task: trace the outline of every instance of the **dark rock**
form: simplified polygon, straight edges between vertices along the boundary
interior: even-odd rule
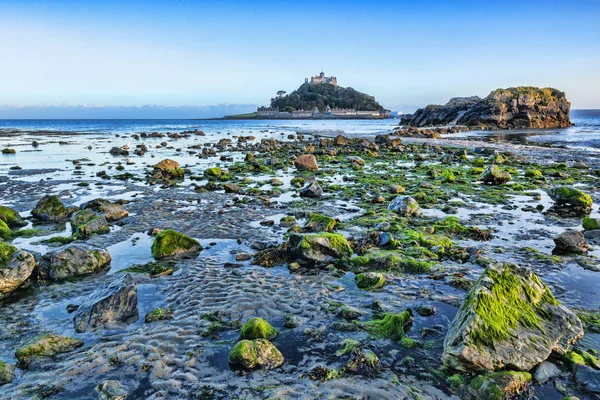
[[[108,283],[100,285],[94,292],[93,291],[79,308],[74,319],[75,330],[78,332],[83,332],[91,330],[110,322],[126,322],[133,319],[137,319],[138,314],[137,305],[137,288],[133,281],[130,274],[126,274]]]
[[[587,244],[584,236],[581,232],[573,230],[569,230],[561,234],[553,239],[556,246],[552,253],[559,254],[583,254],[587,253],[588,249],[588,244]]]
[[[301,189],[299,193],[301,197],[318,198],[322,196],[324,192],[322,188],[319,184],[317,180],[315,179],[302,189]]]
[[[42,258],[37,271],[38,279],[51,281],[60,280],[72,277],[87,275],[92,273],[111,262],[111,257],[107,250],[99,248],[83,243],[76,243],[67,245],[45,254]]]

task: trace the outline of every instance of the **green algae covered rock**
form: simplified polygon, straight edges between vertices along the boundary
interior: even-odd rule
[[[7,241],[11,240],[13,238],[14,234],[14,233],[8,226],[4,221],[0,220],[0,239]]]
[[[311,232],[332,232],[336,225],[336,220],[333,218],[325,216],[321,214],[315,214],[310,215],[309,219],[303,229],[304,231]]]
[[[352,250],[348,242],[343,235],[331,233],[315,233],[313,234],[292,234],[289,239],[289,244],[292,254],[297,257],[304,260],[315,263],[328,263],[335,262],[341,259],[349,258],[352,254]]]
[[[241,331],[241,338],[249,340],[260,339],[260,338],[264,339],[271,340],[278,334],[277,330],[273,327],[265,320],[261,318],[256,317],[250,319],[242,326]]]
[[[107,265],[111,262],[111,256],[107,250],[84,243],[77,243],[75,244],[66,245],[47,253],[42,256],[37,273],[39,279],[47,281],[55,281],[80,276],[88,275]]]
[[[83,341],[65,336],[54,334],[47,334],[36,338],[25,345],[17,349],[14,355],[22,366],[28,366],[35,358],[46,357],[52,357],[58,354],[69,352],[84,345]]]
[[[407,217],[416,216],[421,216],[423,213],[418,203],[415,199],[410,196],[397,196],[389,203],[388,209],[397,213],[398,215]]]
[[[204,171],[204,175],[211,178],[217,178],[221,177],[222,173],[222,172],[221,168],[217,167],[210,167]]]
[[[582,322],[572,311],[558,303],[546,285],[533,272],[513,264],[491,264],[470,291],[454,319],[445,339],[442,360],[444,367],[465,371],[480,371],[506,369],[527,371],[546,359],[554,351],[562,355],[567,351],[572,343],[583,336]]]
[[[429,273],[435,264],[435,261],[415,258],[411,255],[406,254],[401,251],[387,250],[375,250],[368,251],[365,255],[355,257],[351,259],[355,271],[375,270],[396,271],[407,273]]]
[[[352,358],[345,364],[344,371],[354,374],[368,376],[376,376],[379,370],[380,360],[374,352],[370,350],[359,348],[357,348],[352,351]]]
[[[598,230],[600,229],[600,219],[594,218],[587,217],[583,218],[582,223],[583,228],[587,231]]]
[[[15,376],[15,366],[11,364],[5,363],[6,362],[0,360],[0,385],[1,385],[12,382],[14,380]]]
[[[366,322],[360,324],[361,327],[374,336],[381,338],[385,338],[395,340],[400,340],[408,331],[412,325],[413,318],[411,310],[409,309],[397,314],[387,313],[382,314],[379,319],[377,319]]]
[[[480,176],[480,179],[482,182],[494,185],[500,185],[509,182],[512,178],[510,173],[503,171],[496,165],[489,165]]]
[[[179,258],[195,258],[202,249],[202,247],[198,241],[174,230],[166,230],[157,234],[151,248],[152,253],[155,259],[168,258],[166,257]]]
[[[340,347],[336,353],[337,356],[342,356],[346,354],[350,353],[355,349],[361,346],[359,341],[355,340],[356,339],[346,338],[348,339],[344,339],[340,344]]]
[[[531,383],[532,377],[530,373],[526,372],[505,371],[503,372],[492,372],[476,377],[471,383],[470,387],[476,399],[485,400],[500,400],[512,398],[516,398],[520,394],[526,391],[527,387]]]
[[[57,196],[44,196],[37,204],[31,213],[33,217],[42,222],[50,222],[52,223],[65,221],[77,208],[67,208]]]
[[[17,228],[22,227],[27,225],[27,222],[14,210],[8,207],[4,206],[0,206],[0,221],[3,221],[8,227],[13,228]]]
[[[71,221],[72,225],[73,237],[80,239],[84,239],[97,234],[105,234],[110,232],[110,228],[104,216],[99,215],[90,209],[87,209],[78,211],[74,214]]]
[[[265,339],[256,339],[254,340],[240,340],[230,352],[228,358],[229,363],[233,365],[240,366],[246,369],[262,368],[267,369],[273,369],[281,366],[284,362],[284,358],[280,351],[270,342]]]
[[[591,196],[578,189],[566,186],[562,186],[551,189],[548,194],[555,201],[557,206],[562,207],[566,206],[579,211],[582,213],[589,213],[592,207],[593,203]]]
[[[0,242],[0,267],[3,267],[7,265],[12,256],[16,251],[17,249],[13,246],[10,245],[2,242]]]
[[[382,287],[385,283],[385,274],[378,272],[368,272],[364,273],[356,274],[355,281],[358,287],[362,289],[369,290],[378,288]]]

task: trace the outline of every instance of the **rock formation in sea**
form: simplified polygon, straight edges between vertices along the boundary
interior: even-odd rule
[[[405,116],[401,121],[400,125],[419,127],[458,125],[484,129],[515,129],[538,128],[564,128],[572,125],[569,118],[570,104],[567,99],[565,93],[553,88],[540,88],[528,86],[521,86],[504,89],[496,89],[483,99],[476,96],[471,97],[453,98],[445,105],[430,105],[417,110],[414,114]]]

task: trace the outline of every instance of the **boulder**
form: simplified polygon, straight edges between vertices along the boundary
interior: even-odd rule
[[[11,364],[5,363],[4,361],[0,360],[0,386],[4,384],[9,383],[13,381],[15,377],[15,366]]]
[[[571,211],[575,211],[579,214],[584,215],[589,213],[592,207],[593,203],[591,196],[576,188],[566,186],[562,186],[551,189],[548,193],[551,198],[556,202],[555,206],[567,208]]]
[[[310,232],[332,232],[336,225],[336,220],[333,218],[325,216],[324,215],[315,213],[310,215],[309,219],[303,228],[303,231]]]
[[[155,179],[165,181],[170,181],[176,179],[183,179],[185,172],[179,165],[175,160],[165,159],[155,165],[152,174],[152,178]]]
[[[204,175],[210,178],[219,178],[222,174],[222,169],[218,167],[210,167],[204,171]]]
[[[82,206],[83,210],[90,209],[103,215],[107,222],[113,222],[119,220],[128,216],[128,212],[122,204],[115,202],[111,202],[108,200],[99,198],[89,202]]]
[[[19,251],[12,246],[0,242],[0,299],[7,297],[15,290],[21,286],[33,273],[36,263],[34,256],[26,251]]]
[[[548,361],[544,361],[538,365],[533,372],[533,376],[534,380],[538,383],[543,384],[551,379],[559,376],[561,372],[559,368],[554,364]]]
[[[238,193],[242,192],[242,188],[238,185],[234,183],[230,182],[223,184],[223,189],[224,189],[226,193]]]
[[[290,249],[293,255],[299,258],[310,262],[319,263],[329,263],[334,262],[340,259],[347,258],[352,255],[352,250],[349,244],[343,235],[330,233],[320,233],[316,234],[292,234],[289,239],[289,243]]]
[[[111,257],[107,250],[83,243],[76,243],[63,246],[48,253],[43,256],[40,262],[37,273],[39,279],[43,280],[52,281],[91,274],[111,262]]]
[[[585,217],[584,219],[583,217],[582,224],[583,228],[587,231],[591,231],[600,230],[600,219],[596,218]]]
[[[76,207],[71,207],[67,208],[60,200],[57,196],[44,196],[37,204],[31,213],[33,217],[42,222],[49,222],[51,223],[62,222],[68,219],[78,208]]]
[[[400,124],[417,127],[455,125],[491,129],[561,128],[572,126],[569,117],[570,105],[564,93],[552,88],[540,88],[528,86],[494,90],[484,99],[477,97],[453,98],[445,106],[435,105],[429,105],[402,119]]]
[[[155,165],[154,168],[164,172],[170,173],[180,168],[180,164],[177,162],[173,160],[169,159],[164,159]]]
[[[253,340],[242,340],[229,352],[228,360],[230,364],[240,366],[246,369],[253,369],[257,368],[272,369],[279,367],[283,364],[284,358],[280,351],[270,342],[265,339],[257,339]]]
[[[376,376],[379,370],[380,361],[376,354],[370,350],[364,349],[357,347],[351,352],[351,358],[346,364],[344,368],[345,371],[353,374],[368,376]]]
[[[510,173],[503,171],[496,165],[489,165],[480,176],[480,179],[482,182],[494,185],[500,185],[509,182],[512,178]]]
[[[308,183],[308,185],[304,187],[304,188],[300,190],[299,194],[301,197],[318,198],[322,196],[324,192],[322,188],[319,184],[317,180],[315,179]]]
[[[552,351],[562,354],[566,352],[572,343],[583,336],[582,323],[575,314],[556,300],[546,285],[533,272],[513,264],[496,264],[492,263],[484,272],[476,284],[472,287],[452,323],[445,338],[442,362],[445,367],[465,371],[480,371],[510,369],[527,371],[548,358]]]
[[[74,318],[75,331],[79,332],[83,332],[91,330],[110,322],[127,322],[137,318],[138,314],[137,303],[137,288],[133,281],[130,274],[126,274],[110,282],[100,285],[97,289],[93,291],[78,309]]]
[[[83,341],[69,337],[55,334],[45,334],[34,339],[16,350],[15,355],[21,366],[26,367],[32,363],[35,359],[52,357],[58,354],[69,352],[84,345]]]
[[[298,171],[317,171],[319,168],[315,156],[311,154],[304,154],[299,157],[294,161],[294,165]]]
[[[20,216],[18,212],[8,207],[4,206],[0,206],[0,221],[3,221],[8,227],[13,228],[17,228],[22,227],[27,225],[27,222]]]
[[[367,272],[356,275],[355,280],[357,287],[367,290],[374,289],[382,287],[385,283],[385,274],[378,272]]]
[[[555,249],[554,247],[553,253],[558,254],[583,254],[587,253],[589,247],[586,241],[584,236],[581,232],[574,230],[570,230],[562,233],[553,239],[555,244]]]
[[[422,211],[418,203],[415,199],[410,196],[397,196],[389,203],[388,209],[397,213],[398,215],[407,217],[414,216],[422,216]]]
[[[104,234],[110,232],[110,228],[104,216],[99,215],[90,209],[87,209],[78,211],[74,214],[71,220],[72,226],[73,236],[79,239],[84,239],[96,234]]]
[[[588,366],[582,365],[577,365],[574,376],[575,376],[575,380],[580,387],[586,391],[594,394],[600,396],[600,370],[594,369]]]
[[[151,248],[152,253],[155,259],[170,258],[177,258],[181,259],[186,258],[196,258],[202,249],[202,247],[198,241],[174,230],[164,230],[157,234]]]

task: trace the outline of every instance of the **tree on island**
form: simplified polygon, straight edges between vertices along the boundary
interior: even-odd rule
[[[283,90],[279,90],[277,93],[277,97],[279,98],[284,96],[287,92]]]
[[[325,110],[328,105],[331,108],[336,108],[353,109],[359,111],[379,111],[385,109],[375,99],[374,97],[357,91],[350,87],[346,88],[329,84],[314,84],[304,83],[296,90],[286,95],[284,91],[277,92],[277,97],[271,99],[271,107],[276,107],[282,110],[311,110],[316,107],[321,111]]]

